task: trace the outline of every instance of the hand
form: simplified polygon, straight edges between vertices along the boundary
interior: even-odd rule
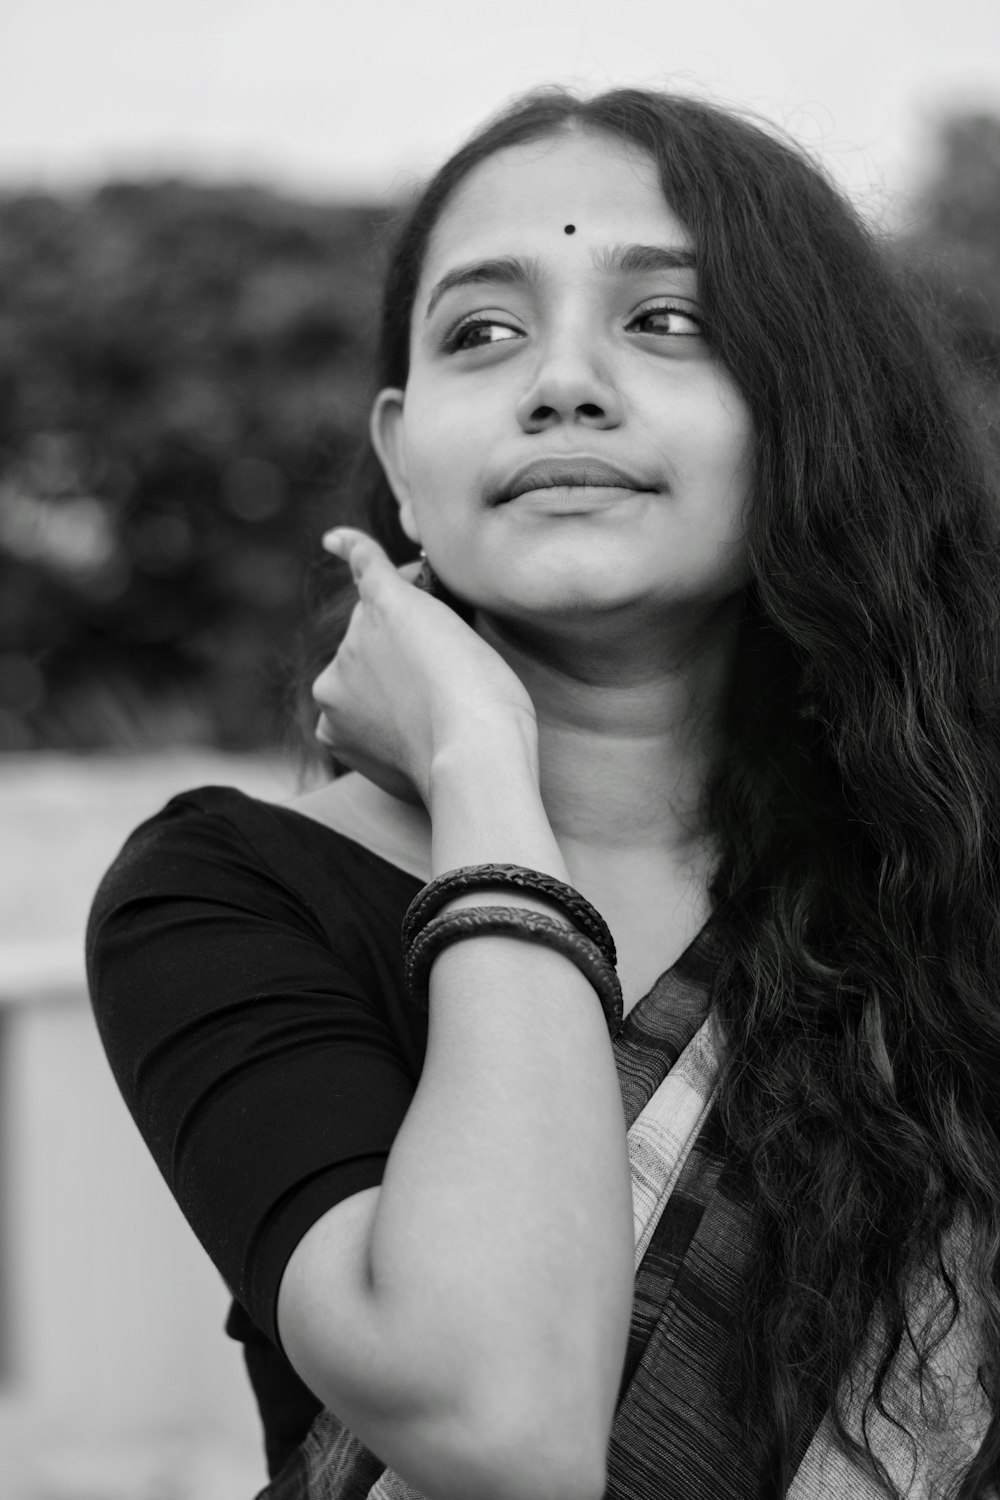
[[[537,744],[534,704],[520,680],[497,653],[447,605],[411,584],[420,564],[396,568],[375,540],[359,530],[343,527],[325,535],[323,545],[348,563],[359,595],[346,635],[333,659],[313,684],[313,695],[321,711],[316,736],[340,760],[392,794],[413,802],[413,791],[429,807],[431,769],[436,755],[443,749],[475,732],[498,734],[506,725]]]

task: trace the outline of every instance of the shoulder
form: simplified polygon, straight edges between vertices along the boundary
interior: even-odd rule
[[[88,959],[92,959],[111,929],[146,941],[168,924],[191,935],[210,919],[216,927],[239,922],[293,930],[325,944],[341,946],[354,928],[373,933],[396,929],[413,894],[414,876],[392,853],[389,842],[360,836],[360,827],[352,831],[347,817],[323,819],[294,804],[268,803],[229,787],[207,786],[180,793],[133,831],[106,872],[93,899],[87,933]]]
[[[339,878],[347,891],[368,885],[366,851],[379,854],[393,843],[386,827],[383,839],[359,837],[375,825],[359,804],[352,818],[347,797],[329,795],[340,790],[340,782],[285,803],[264,801],[232,787],[209,785],[181,792],[133,830],[109,868],[100,891],[125,887],[135,894],[152,885],[164,891],[185,889],[192,878],[201,883],[270,880],[312,893],[318,880],[326,893]]]
[[[265,1010],[277,999],[310,1007],[321,994],[327,1008],[331,994],[369,1018],[373,1008],[402,1016],[403,992],[399,930],[416,882],[358,845],[281,804],[259,801],[231,788],[205,787],[178,795],[133,832],[106,873],[92,901],[84,952],[91,1000],[103,1031],[155,1027],[183,1014],[192,1025],[228,1007],[245,1020],[248,1007]]]
[[[213,904],[255,918],[281,917],[320,931],[327,925],[318,920],[317,906],[344,911],[374,882],[374,877],[358,865],[357,851],[281,804],[264,802],[229,786],[206,786],[179,793],[132,831],[103,877],[93,900],[88,927],[88,946],[92,945],[100,929],[111,920],[147,927],[164,903]]]
[[[193,878],[197,884],[220,882],[268,870],[288,836],[274,820],[280,809],[228,786],[206,786],[176,794],[160,810],[133,829],[106,873],[97,894],[98,905],[117,894],[128,894],[139,897],[158,891],[164,894],[187,891]]]

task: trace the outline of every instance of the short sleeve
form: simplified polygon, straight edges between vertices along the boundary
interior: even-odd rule
[[[123,1098],[177,1202],[236,1299],[277,1347],[276,1302],[283,1268],[302,1235],[326,1210],[349,1195],[381,1182],[388,1153],[416,1089],[412,1048],[400,1031],[398,931],[409,877],[398,871],[404,890],[381,901],[361,898],[357,873],[340,870],[336,859],[269,859],[249,832],[188,793],[135,831],[106,875],[95,897],[87,932],[88,980],[100,1036]]]

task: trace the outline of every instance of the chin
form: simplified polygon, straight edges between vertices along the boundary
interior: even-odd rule
[[[623,590],[620,582],[606,579],[602,588],[576,580],[555,585],[550,582],[505,589],[503,593],[492,591],[476,603],[477,610],[499,617],[523,620],[580,622],[641,607],[644,598],[634,591]]]

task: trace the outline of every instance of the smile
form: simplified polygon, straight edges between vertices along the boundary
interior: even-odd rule
[[[496,487],[490,497],[490,503],[495,506],[530,495],[537,501],[547,492],[553,497],[560,496],[562,505],[571,499],[580,502],[597,502],[624,498],[631,493],[656,491],[663,487],[652,482],[650,478],[590,456],[539,459],[523,466]]]

